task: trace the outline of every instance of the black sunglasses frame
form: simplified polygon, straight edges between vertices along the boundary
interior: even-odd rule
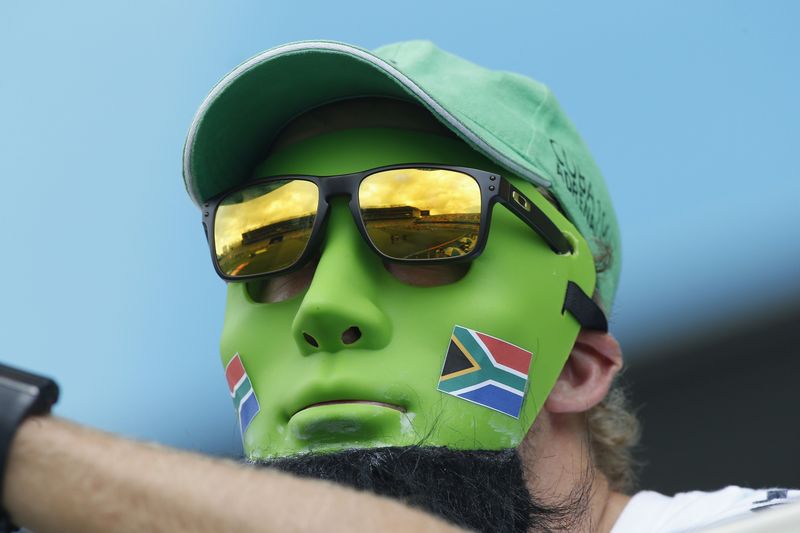
[[[226,281],[245,281],[284,274],[301,268],[314,256],[322,241],[329,208],[329,199],[334,196],[349,196],[349,207],[359,232],[372,251],[387,261],[408,264],[439,264],[471,261],[478,257],[485,247],[490,229],[491,213],[495,203],[501,203],[544,239],[553,252],[560,254],[568,254],[574,252],[571,243],[546,214],[518,189],[500,174],[472,168],[438,164],[415,163],[384,166],[349,174],[326,176],[300,175],[283,175],[261,178],[251,181],[214,197],[203,204],[203,225],[215,269],[218,275]],[[478,183],[481,196],[481,207],[479,232],[476,246],[467,254],[452,257],[429,259],[400,259],[387,256],[376,247],[368,235],[360,210],[358,192],[361,182],[367,177],[379,172],[404,168],[449,170],[468,175]],[[219,266],[215,247],[214,230],[217,209],[226,198],[246,188],[273,181],[296,179],[313,182],[319,190],[317,210],[308,243],[297,261],[285,268],[268,273],[239,276],[230,276],[224,273]]]

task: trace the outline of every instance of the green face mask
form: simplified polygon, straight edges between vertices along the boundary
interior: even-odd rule
[[[356,447],[399,446],[417,444],[465,449],[503,449],[517,446],[529,429],[560,372],[580,329],[576,319],[562,310],[567,282],[574,281],[589,295],[594,291],[595,272],[589,247],[573,226],[529,183],[503,171],[458,140],[419,132],[378,128],[339,131],[300,141],[283,149],[261,164],[254,175],[298,174],[337,175],[398,163],[437,163],[479,168],[504,174],[549,216],[573,244],[573,254],[556,255],[536,233],[503,207],[494,209],[487,247],[462,279],[450,284],[431,287],[411,286],[394,277],[363,241],[348,210],[346,198],[332,198],[325,242],[310,287],[285,301],[264,304],[253,300],[244,283],[230,283],[221,346],[222,363],[227,367],[237,353],[251,385],[238,389],[238,404],[251,387],[259,408],[243,435],[245,455],[251,459],[285,456],[302,452],[324,452]],[[533,353],[519,418],[438,390],[454,326],[462,326],[505,341]],[[343,332],[356,326],[362,337],[349,345],[342,340]],[[327,351],[312,348],[303,333],[311,334]]]

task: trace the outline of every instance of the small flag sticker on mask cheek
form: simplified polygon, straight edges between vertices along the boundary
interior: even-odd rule
[[[437,390],[505,414],[519,419],[527,384],[532,353],[500,339],[460,326],[455,326],[450,341],[442,369]]]
[[[244,439],[245,432],[252,421],[260,410],[260,406],[249,378],[245,370],[240,357],[237,352],[226,367],[225,372],[228,385],[238,417],[242,438]]]

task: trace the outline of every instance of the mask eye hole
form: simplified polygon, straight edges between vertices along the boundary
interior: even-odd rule
[[[275,303],[288,300],[306,291],[312,282],[319,259],[318,257],[299,270],[286,274],[245,282],[247,293],[253,301],[259,303]],[[399,281],[407,285],[419,287],[435,287],[454,283],[465,277],[471,267],[471,262],[426,265],[402,264],[385,261],[383,267]]]
[[[418,265],[414,264],[402,264],[385,261],[384,266],[388,272],[401,282],[408,285],[420,287],[434,287],[454,283],[462,279],[468,272],[472,262],[465,262],[445,264]]]
[[[261,303],[275,303],[288,300],[306,291],[310,285],[314,275],[319,258],[316,258],[300,269],[286,274],[246,282],[246,289],[250,297],[254,302]]]

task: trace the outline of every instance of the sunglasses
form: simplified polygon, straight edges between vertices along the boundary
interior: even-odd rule
[[[335,176],[287,175],[259,179],[215,197],[203,205],[204,225],[216,271],[225,280],[238,281],[287,272],[305,265],[320,245],[329,207],[328,199],[336,195],[349,195],[351,213],[364,240],[375,253],[392,262],[426,264],[473,260],[483,251],[488,235],[492,209],[497,202],[506,207],[541,237],[555,253],[563,254],[572,252],[571,244],[553,222],[517,188],[498,174],[470,168],[442,165],[415,164],[386,166],[355,173]]]

